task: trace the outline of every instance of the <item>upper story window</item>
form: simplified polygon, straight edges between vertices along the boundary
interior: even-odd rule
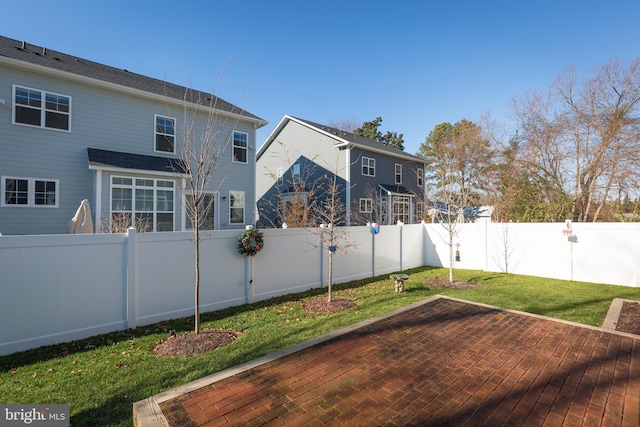
[[[59,195],[59,184],[58,180],[47,180],[32,178],[24,178],[2,177],[1,188],[2,197],[1,202],[2,206],[44,207],[58,207]]]
[[[160,152],[175,153],[175,119],[173,118],[157,115],[155,115],[155,151]]]
[[[234,131],[233,136],[233,161],[240,163],[247,163],[248,139],[248,134],[240,132]]]
[[[14,97],[13,123],[58,130],[70,131],[71,98],[67,96],[14,85],[13,87]]]
[[[424,186],[424,169],[421,167],[420,166],[417,170],[417,186],[421,188]]]
[[[402,165],[400,164],[395,164],[395,183],[398,184],[402,184]]]
[[[362,157],[362,175],[369,176],[375,176],[375,159],[366,157]]]

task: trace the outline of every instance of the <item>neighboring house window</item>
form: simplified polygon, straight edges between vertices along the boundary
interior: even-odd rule
[[[392,202],[392,224],[396,224],[399,220],[405,224],[410,224],[410,197],[406,196],[394,196]]]
[[[395,183],[398,184],[402,184],[402,165],[398,164],[395,164]]]
[[[417,186],[421,188],[424,186],[424,169],[420,167],[420,168],[417,169]]]
[[[244,224],[245,197],[245,192],[241,191],[229,191],[230,205],[230,224]]]
[[[277,184],[278,186],[282,186],[283,184],[283,167],[278,167],[276,172]]]
[[[200,202],[200,230],[215,230],[215,193],[205,193],[202,198]],[[194,228],[194,223],[189,214],[187,214],[186,223],[186,228],[193,230]],[[191,205],[193,202],[193,195],[188,195]],[[208,206],[209,208],[206,213],[205,210]]]
[[[2,201],[1,206],[8,206],[37,207],[58,207],[59,195],[59,180],[47,180],[31,178],[23,178],[3,177],[1,183]]]
[[[423,203],[418,201],[415,205],[415,209],[416,223],[418,223],[425,219],[424,216],[424,205]]]
[[[365,213],[370,213],[372,212],[372,208],[373,202],[372,204],[372,199],[366,198],[361,198],[359,199],[360,203],[360,212]]]
[[[111,214],[112,230],[119,231],[128,227],[133,226],[140,231],[174,231],[174,181],[119,177],[112,177],[111,196]]]
[[[386,195],[382,195],[380,199],[380,220],[381,224],[387,224],[388,222],[388,198]]]
[[[362,157],[362,175],[369,176],[375,176],[375,159],[366,157]]]
[[[162,152],[175,153],[175,119],[173,118],[157,115],[155,115],[155,151]]]
[[[292,173],[293,183],[295,184],[299,184],[300,182],[300,174],[301,176],[300,169],[300,165],[301,164],[297,163],[293,165],[292,169]]]
[[[233,136],[233,161],[241,163],[247,163],[248,134],[234,131]]]
[[[18,86],[14,86],[14,112],[13,123],[52,129],[70,131],[71,97]]]

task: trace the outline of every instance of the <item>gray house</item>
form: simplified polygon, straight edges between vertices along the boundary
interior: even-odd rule
[[[208,123],[213,125],[216,143],[226,150],[210,186],[213,209],[203,226],[207,228],[242,228],[254,219],[256,129],[267,124],[264,120],[215,96],[52,50],[0,36],[0,234],[52,234],[69,232],[69,222],[85,198],[89,204],[95,231],[114,231],[115,227],[134,225],[147,231],[180,231],[192,227],[186,214],[183,193],[186,177],[177,160],[188,129],[196,129],[197,135],[192,140],[199,140]]]
[[[363,225],[368,222],[383,224],[395,224],[399,221],[407,224],[421,222],[425,213],[424,181],[425,165],[424,160],[400,150],[354,134],[287,115],[283,118],[257,152],[256,188],[259,217],[258,224],[265,226],[282,226],[286,210],[283,206],[295,201],[307,208],[319,202],[313,198],[324,197],[317,184],[335,176],[341,189],[340,198],[345,210],[345,222],[349,225]]]

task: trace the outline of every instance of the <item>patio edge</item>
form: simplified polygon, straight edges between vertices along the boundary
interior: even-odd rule
[[[307,348],[376,322],[412,309],[441,298],[448,298],[440,295],[436,295],[425,299],[340,329],[321,336],[295,345],[236,366],[212,374],[158,394],[134,403],[133,408],[133,421],[135,427],[168,427],[169,425],[159,405],[162,403],[229,377]]]

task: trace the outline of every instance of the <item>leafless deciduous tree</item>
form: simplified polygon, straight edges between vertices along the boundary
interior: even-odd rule
[[[182,180],[183,185],[178,186],[185,204],[186,214],[193,228],[195,253],[194,262],[195,275],[194,292],[195,312],[194,331],[197,335],[200,331],[200,306],[199,302],[200,278],[200,246],[203,224],[212,209],[214,201],[213,195],[217,193],[224,179],[224,174],[216,173],[224,157],[233,134],[233,129],[237,123],[237,119],[230,119],[228,115],[221,115],[217,105],[219,99],[213,95],[217,82],[211,95],[202,99],[194,92],[189,89],[185,90],[181,132],[176,133],[181,137],[176,146],[176,150],[178,157],[176,175]]]
[[[316,195],[319,183],[316,176],[317,164],[304,158],[293,159],[288,151],[279,140],[273,142],[280,145],[282,149],[277,158],[283,161],[287,168],[282,167],[275,171],[265,168],[264,172],[274,183],[271,190],[260,202],[259,206],[261,221],[273,227],[280,227],[284,225],[294,228],[308,227],[310,219],[310,213],[313,209],[317,200]],[[284,156],[282,160],[279,155]]]
[[[336,253],[346,254],[348,249],[353,247],[357,247],[357,243],[350,240],[350,236],[346,223],[346,207],[342,200],[344,196],[344,190],[338,181],[337,173],[330,176],[326,175],[318,185],[322,189],[316,193],[319,197],[310,214],[312,224],[316,226],[308,229],[309,231],[315,234],[318,238],[319,243],[315,245],[323,248],[328,253],[328,278],[327,282],[328,294],[328,302],[332,302],[333,270],[333,258]]]
[[[331,120],[328,123],[329,126],[338,129],[342,131],[347,132],[353,133],[353,131],[362,125],[362,121],[358,120],[354,117],[346,119],[344,118],[339,118]]]
[[[522,146],[517,160],[547,189],[549,205],[561,199],[569,200],[565,215],[577,221],[596,221],[601,219],[609,202],[627,193],[637,196],[639,188],[637,179],[640,165],[640,148],[638,141],[640,134],[640,57],[626,66],[616,59],[594,69],[592,76],[585,78],[578,76],[575,67],[571,67],[554,81],[547,94],[532,94],[522,100],[516,101],[514,110],[518,119]]]

